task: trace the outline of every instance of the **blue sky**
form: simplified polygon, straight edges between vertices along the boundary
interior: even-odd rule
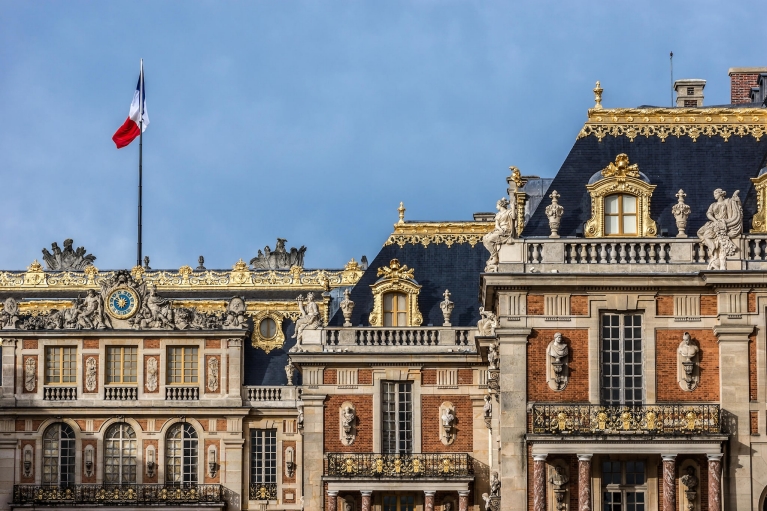
[[[143,56],[151,124],[144,137],[144,251],[157,269],[194,265],[202,253],[208,268],[229,268],[240,258],[248,260],[277,237],[287,238],[289,246],[307,245],[306,266],[336,268],[365,253],[372,258],[390,233],[402,200],[409,220],[470,219],[474,211],[490,211],[505,191],[509,165],[516,165],[526,174],[553,176],[570,149],[593,101],[594,80],[601,80],[606,108],[669,103],[669,51],[674,50],[675,78],[706,78],[706,104],[729,102],[729,66],[765,66],[763,2],[682,1],[584,2],[413,1],[233,2],[17,2],[0,1],[0,88],[5,120],[0,128],[2,194],[0,269],[23,269],[54,241],[70,237],[97,256],[97,268],[132,268],[136,258],[137,142],[118,152],[110,138],[126,117]]]

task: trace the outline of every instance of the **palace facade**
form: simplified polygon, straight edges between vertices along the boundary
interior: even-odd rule
[[[410,222],[402,204],[391,234],[371,262],[350,260],[342,269],[304,270],[304,247],[288,250],[285,241],[223,271],[197,268],[99,270],[94,257],[68,239],[23,271],[0,271],[2,374],[0,401],[0,509],[223,509],[359,511],[646,511],[764,510],[767,488],[767,68],[733,68],[731,105],[703,106],[704,80],[679,80],[677,108],[603,108],[601,87],[569,154],[552,180],[525,175],[513,166],[495,210],[461,222]]]

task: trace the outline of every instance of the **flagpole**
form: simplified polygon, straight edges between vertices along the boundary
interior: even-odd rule
[[[139,127],[140,131],[139,140],[139,157],[138,180],[138,231],[137,254],[137,266],[141,267],[142,259],[142,178],[143,136],[144,92],[143,59],[141,59],[140,80],[139,103]]]

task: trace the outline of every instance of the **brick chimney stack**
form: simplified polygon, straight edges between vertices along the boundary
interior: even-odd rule
[[[700,79],[682,79],[674,81],[674,89],[676,93],[676,107],[691,107],[696,108],[703,107],[704,94],[703,91],[706,84],[706,80]]]
[[[747,103],[751,103],[751,91],[753,87],[758,87],[758,80],[759,74],[767,72],[767,67],[739,67],[735,68],[730,68],[728,73],[731,79],[731,104]]]

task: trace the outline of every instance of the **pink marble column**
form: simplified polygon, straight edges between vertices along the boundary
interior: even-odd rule
[[[361,505],[361,511],[371,511],[372,507],[372,491],[361,491],[362,500]]]
[[[533,486],[533,511],[546,511],[546,462],[547,454],[538,454],[533,456],[534,463]]]
[[[663,503],[662,507],[663,511],[676,511],[676,489],[675,462],[676,454],[662,454],[663,470]]]
[[[424,511],[434,511],[434,507],[435,491],[424,491]],[[364,508],[363,511],[367,511]]]
[[[458,492],[459,498],[459,506],[458,504],[459,510],[457,511],[468,511],[469,504],[468,500],[470,491],[460,491]]]
[[[721,460],[723,455],[719,453],[717,454],[708,454],[708,494],[709,498],[708,509],[710,511],[721,511]]]
[[[337,501],[338,491],[329,491],[327,492],[328,498],[328,511],[337,511]]]
[[[591,504],[592,500],[591,491],[591,468],[592,454],[578,454],[578,499],[579,507],[578,511],[591,511]]]

